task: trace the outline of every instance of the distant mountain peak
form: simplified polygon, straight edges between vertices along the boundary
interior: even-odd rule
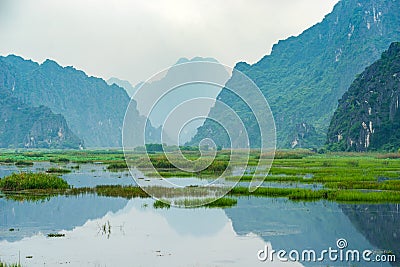
[[[210,57],[200,57],[198,56],[191,59],[189,59],[185,57],[180,58],[174,65],[182,64],[190,62],[213,62],[218,63],[218,60],[215,59]]]

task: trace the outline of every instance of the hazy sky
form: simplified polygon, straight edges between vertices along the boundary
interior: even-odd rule
[[[307,28],[322,20],[324,16],[330,12],[338,0],[140,0],[8,0],[0,0],[0,55],[16,54],[32,60],[41,62],[47,58],[53,59],[63,66],[72,66],[94,76],[105,78],[116,77],[128,80],[134,84],[173,64],[181,57],[191,58],[196,56],[213,57],[225,64],[233,66],[238,61],[254,63],[270,52],[273,44],[292,35],[297,35]]]

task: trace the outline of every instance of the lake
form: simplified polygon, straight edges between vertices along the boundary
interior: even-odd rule
[[[327,257],[323,262],[280,262],[277,258],[273,262],[258,260],[259,250],[275,250],[296,251],[314,250],[318,253],[330,247],[337,249],[337,239],[346,239],[347,249],[363,251],[371,250],[377,253],[383,250],[391,251],[400,257],[400,213],[398,204],[341,204],[327,201],[309,202],[295,202],[282,198],[268,198],[240,197],[236,206],[224,209],[210,209],[206,208],[186,209],[181,208],[159,209],[153,208],[154,199],[134,199],[114,198],[88,194],[76,196],[59,196],[38,202],[16,201],[0,197],[0,259],[5,262],[20,262],[24,266],[399,266],[398,262],[394,263],[330,261]],[[135,184],[127,172],[106,172],[103,165],[88,164],[71,173],[62,176],[75,187],[102,184]],[[33,171],[47,169],[50,163],[40,163],[29,169]],[[5,176],[15,166],[0,166],[0,175]],[[64,235],[59,237],[48,237],[48,233]]]

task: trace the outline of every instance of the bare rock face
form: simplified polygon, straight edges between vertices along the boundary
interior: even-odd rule
[[[400,147],[400,112],[399,108],[400,88],[400,43],[396,42],[391,44],[389,49],[383,53],[380,59],[366,69],[355,80],[339,102],[339,105],[331,121],[328,133],[328,146],[331,150],[352,151],[365,151],[378,150],[397,151]]]

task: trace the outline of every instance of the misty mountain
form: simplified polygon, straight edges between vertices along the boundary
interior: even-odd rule
[[[91,147],[120,147],[122,139],[121,136],[122,128],[125,112],[130,99],[125,90],[116,85],[109,85],[102,79],[88,76],[84,72],[71,67],[63,67],[51,60],[47,60],[41,64],[13,55],[0,58],[4,63],[8,65],[13,78],[13,83],[10,87],[5,88],[10,96],[15,98],[27,105],[33,107],[45,106],[51,109],[52,112],[63,115],[69,127],[79,138],[83,139],[86,146]],[[131,109],[130,112],[134,113],[131,117],[137,125],[144,125],[146,119],[140,116],[136,109]],[[150,126],[148,132],[157,132]]]
[[[379,58],[382,52],[394,41],[400,40],[400,2],[383,0],[341,0],[327,16],[319,23],[306,30],[298,36],[281,41],[274,45],[271,54],[265,56],[253,66],[243,62],[238,63],[235,68],[247,75],[256,83],[267,99],[274,115],[277,131],[278,147],[317,147],[323,145],[330,120],[337,106],[337,101],[349,87],[356,75]],[[250,133],[256,131],[257,125],[251,114],[251,110],[243,104],[238,103],[236,98],[229,90],[223,89],[217,98],[233,108],[243,120]],[[196,144],[202,139],[207,137],[213,139],[220,145],[229,146],[229,141],[211,120],[206,120],[190,144]],[[211,110],[210,115],[223,119],[225,115],[220,112],[217,106]],[[253,144],[259,143],[260,136],[255,136]],[[235,77],[226,83],[228,88]]]
[[[382,150],[397,151],[400,147],[400,111],[399,107],[400,89],[400,43],[392,43],[388,51],[383,53],[381,58],[360,74],[340,100],[338,107],[332,118],[328,132],[328,146],[331,150],[352,151]]]
[[[124,89],[126,89],[125,90],[129,96],[130,97],[132,97],[135,93],[142,83],[137,84],[135,87],[128,81],[119,79],[114,77],[112,77],[106,81],[108,85],[112,85],[115,84]]]

